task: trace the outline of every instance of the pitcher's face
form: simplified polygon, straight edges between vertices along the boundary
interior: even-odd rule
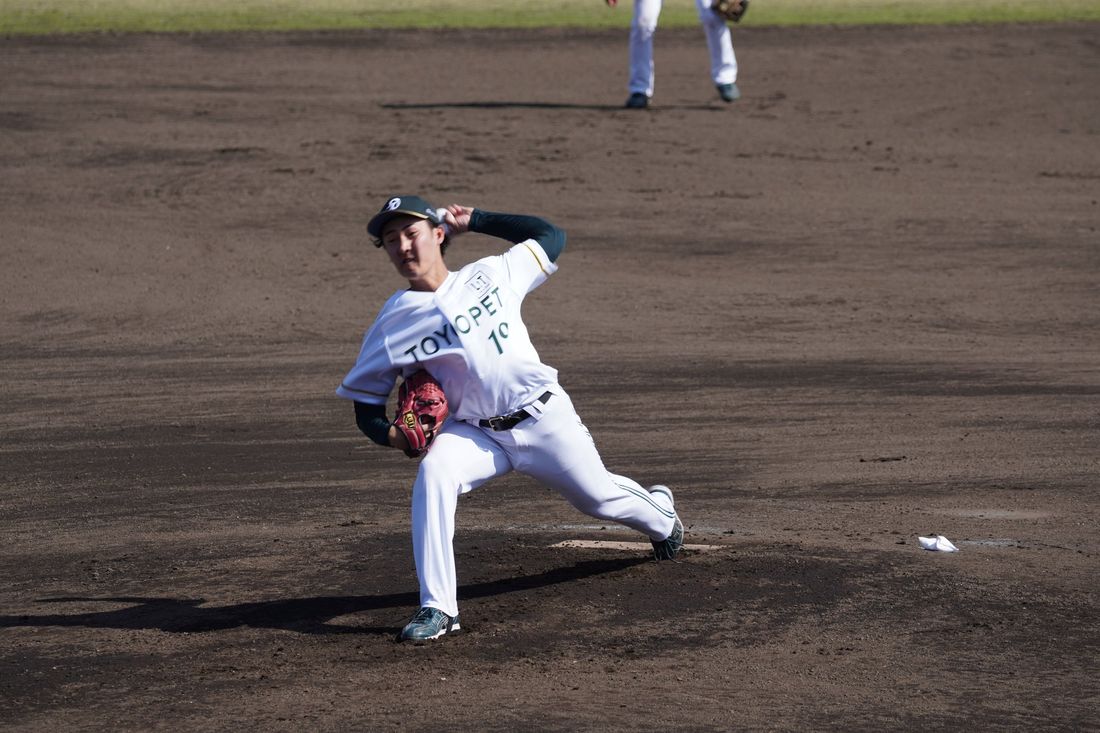
[[[400,274],[414,284],[425,276],[443,266],[441,247],[445,237],[444,228],[433,226],[428,220],[412,216],[398,216],[386,223],[382,233],[382,243],[393,264]]]

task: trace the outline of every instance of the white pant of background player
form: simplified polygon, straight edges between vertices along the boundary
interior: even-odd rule
[[[653,96],[654,80],[653,39],[662,5],[662,0],[635,0],[630,37],[630,72],[629,93],[644,93],[648,98]],[[715,85],[732,84],[736,82],[738,67],[732,44],[730,30],[725,21],[711,10],[709,0],[695,0],[699,17],[705,32],[710,60],[711,77]]]
[[[578,416],[569,397],[559,385],[547,388],[554,395],[544,404],[538,402],[524,408],[531,415],[511,430],[498,432],[450,418],[421,463],[413,489],[412,506],[413,547],[420,588],[420,605],[438,608],[453,617],[458,614],[456,569],[453,548],[457,498],[491,479],[515,470],[530,476],[558,492],[577,509],[593,517],[622,524],[659,541],[669,536],[674,526],[675,512],[666,494],[649,492],[633,480],[610,473],[605,467],[589,433]]]

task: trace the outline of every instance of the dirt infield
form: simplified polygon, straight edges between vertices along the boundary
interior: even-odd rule
[[[660,32],[655,109],[625,112],[625,38],[618,33],[365,33],[0,40],[0,434],[3,438],[0,492],[0,726],[7,730],[919,730],[1095,730],[1100,694],[1100,604],[1096,594],[1100,403],[1100,51],[1097,25],[737,31],[743,100],[726,107],[708,83],[701,32]],[[417,604],[406,508],[415,463],[366,443],[333,390],[354,359],[362,330],[401,280],[365,237],[366,215],[394,192],[421,192],[433,200],[544,215],[570,232],[559,274],[527,300],[526,319],[545,361],[557,367],[612,470],[673,486],[694,549],[679,563],[652,563],[632,533],[593,522],[529,479],[512,475],[462,498],[456,539],[464,633],[425,648],[392,641]],[[500,249],[497,241],[470,235],[450,250],[455,265]],[[922,552],[918,535],[945,534],[961,553]]]

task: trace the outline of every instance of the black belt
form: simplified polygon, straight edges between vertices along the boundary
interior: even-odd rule
[[[513,413],[480,420],[478,425],[483,428],[490,428],[495,431],[507,431],[512,429],[521,422],[532,416],[525,409],[521,409]],[[537,401],[544,404],[547,403],[552,396],[551,392],[547,391],[540,396]]]

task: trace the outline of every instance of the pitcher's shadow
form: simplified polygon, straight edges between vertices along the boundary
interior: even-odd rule
[[[663,104],[644,110],[628,110],[621,104],[592,104],[508,101],[468,101],[464,102],[391,103],[380,103],[379,106],[384,109],[401,110],[456,109],[529,109],[554,110],[624,111],[634,114],[657,110],[719,110],[723,108],[712,104],[680,105]]]
[[[334,618],[355,613],[395,607],[415,608],[420,601],[416,592],[360,596],[322,596],[242,603],[228,606],[203,607],[204,599],[140,597],[56,597],[39,599],[38,603],[94,602],[130,603],[134,605],[110,611],[66,614],[0,615],[0,628],[55,626],[123,629],[130,630],[158,630],[174,633],[194,633],[230,629],[244,626],[288,630],[306,634],[393,634],[397,628],[352,626],[328,623]],[[584,561],[532,575],[459,586],[459,599],[474,599],[545,587],[622,570],[651,560],[643,557]]]

